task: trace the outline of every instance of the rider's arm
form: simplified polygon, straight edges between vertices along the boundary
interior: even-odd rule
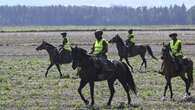
[[[168,43],[169,50],[172,51],[171,48],[170,43]]]
[[[177,52],[180,52],[182,47],[181,43],[179,43],[178,47]]]
[[[90,54],[92,54],[94,51],[95,47],[95,43],[93,43],[93,46],[92,46]]]

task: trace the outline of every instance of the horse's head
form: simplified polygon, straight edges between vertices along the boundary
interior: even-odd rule
[[[108,42],[111,43],[116,43],[120,40],[122,39],[120,38],[119,34],[117,34]]]
[[[39,45],[36,49],[37,51],[42,50],[47,48],[47,43],[48,42],[42,41],[41,45]]]
[[[73,60],[72,63],[72,68],[75,69],[79,66],[81,59],[85,56],[87,56],[87,51],[81,48],[78,48],[77,46],[73,48],[71,46],[72,52],[71,50],[72,60]]]
[[[171,54],[170,53],[170,49],[168,45],[163,43],[163,47],[161,51],[162,57],[161,55],[161,59],[165,59],[170,58]]]

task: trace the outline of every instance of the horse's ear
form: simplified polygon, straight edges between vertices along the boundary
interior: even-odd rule
[[[165,46],[165,43],[163,41],[163,46]]]
[[[71,50],[73,50],[73,47],[70,45]]]
[[[78,45],[76,43],[75,48],[78,48]]]

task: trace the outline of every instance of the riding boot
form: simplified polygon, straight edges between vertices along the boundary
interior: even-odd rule
[[[107,59],[107,55],[105,54],[100,54],[99,57],[100,57],[103,64],[103,68],[107,71],[110,71],[111,70],[110,65],[111,65],[109,61]]]
[[[180,58],[179,57],[178,62],[179,72],[182,73],[183,72],[182,59]]]
[[[182,58],[179,57],[175,58],[176,68],[176,70],[177,74],[181,74],[183,69],[182,66]]]

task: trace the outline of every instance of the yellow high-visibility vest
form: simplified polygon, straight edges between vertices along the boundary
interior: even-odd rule
[[[128,37],[130,41],[130,42],[135,43],[135,39],[134,34],[129,34]]]
[[[177,51],[179,47],[179,44],[181,44],[181,40],[177,40],[174,45],[174,41],[172,39],[170,42],[170,47],[173,55],[177,56],[182,55],[182,51],[180,50],[179,52]]]
[[[102,52],[103,48],[103,43],[104,41],[108,42],[104,39],[102,39],[99,41],[96,40],[94,48],[94,54],[98,54]]]
[[[70,44],[71,45],[69,40],[67,38],[67,43],[64,44],[64,49],[67,50],[71,50]]]

